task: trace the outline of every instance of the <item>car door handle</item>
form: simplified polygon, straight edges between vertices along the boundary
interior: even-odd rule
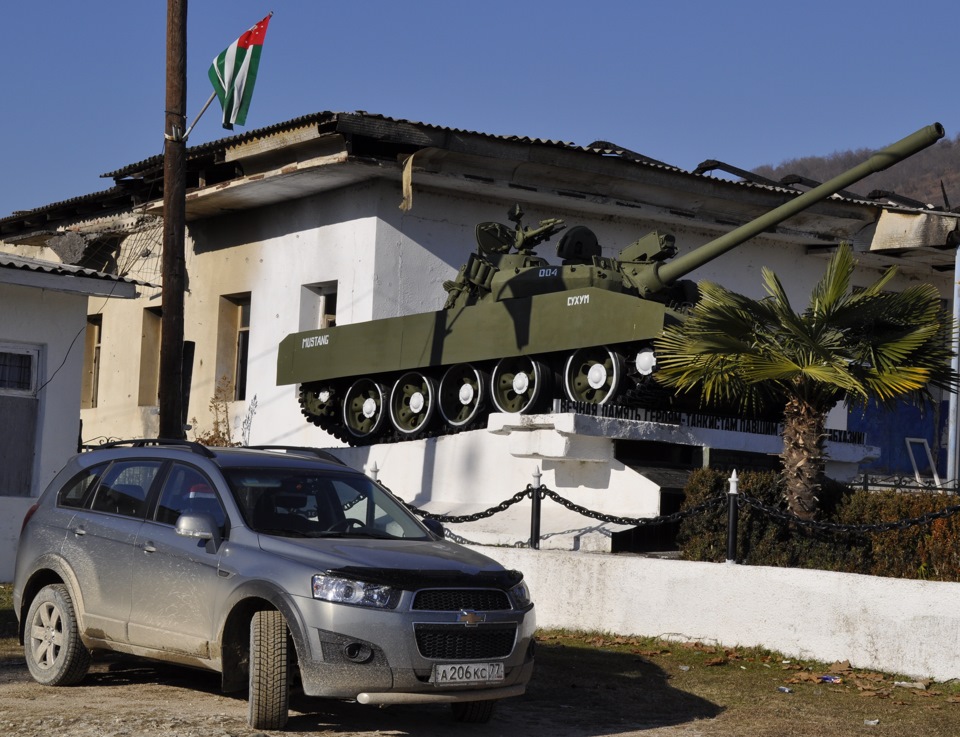
[[[81,527],[77,527],[73,529],[73,533],[78,537],[83,536],[87,533],[86,532],[85,528]]]
[[[151,553],[156,552],[156,548],[155,544],[151,541],[146,541],[142,547],[143,551],[147,553]]]

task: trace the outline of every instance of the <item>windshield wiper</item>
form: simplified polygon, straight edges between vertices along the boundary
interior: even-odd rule
[[[264,534],[276,536],[291,537],[312,537],[311,533],[288,529],[259,528],[255,530],[260,534]]]
[[[324,531],[311,534],[312,537],[333,538],[345,538],[343,537],[358,538],[391,539],[400,539],[393,535],[373,528],[365,528],[355,528],[345,531],[341,530],[333,531]]]

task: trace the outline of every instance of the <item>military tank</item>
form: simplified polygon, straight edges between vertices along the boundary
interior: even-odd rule
[[[513,226],[484,221],[476,227],[477,247],[454,279],[443,284],[448,297],[442,310],[290,334],[279,345],[277,384],[299,384],[299,400],[304,418],[351,445],[397,441],[480,427],[489,412],[534,413],[548,409],[556,397],[591,404],[644,404],[657,396],[652,378],[657,363],[652,344],[666,324],[680,320],[697,298],[696,284],[680,278],[782,221],[866,177],[934,144],[945,132],[937,122],[874,154],[861,164],[679,258],[672,235],[654,231],[622,249],[616,258],[603,256],[596,235],[583,225],[567,228],[561,219],[541,220],[536,227],[523,226],[519,204],[508,213]],[[558,264],[537,255],[535,249],[563,230],[556,249]]]

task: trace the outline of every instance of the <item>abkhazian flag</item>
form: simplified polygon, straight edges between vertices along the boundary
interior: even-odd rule
[[[234,124],[244,125],[255,83],[262,47],[272,12],[242,35],[213,61],[208,74],[223,110],[223,127],[232,130]]]

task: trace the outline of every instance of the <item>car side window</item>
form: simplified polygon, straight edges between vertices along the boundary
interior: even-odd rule
[[[207,514],[213,517],[217,526],[224,532],[226,516],[221,503],[208,478],[195,468],[175,462],[164,483],[155,517],[157,522],[174,525],[182,514],[197,513]]]
[[[97,487],[91,510],[138,518],[142,518],[146,511],[147,494],[162,464],[162,461],[135,460],[133,461],[118,461],[111,464],[104,473]]]
[[[91,503],[96,483],[108,464],[104,463],[87,469],[74,477],[63,486],[58,495],[58,504],[63,507],[78,508],[88,507]]]

